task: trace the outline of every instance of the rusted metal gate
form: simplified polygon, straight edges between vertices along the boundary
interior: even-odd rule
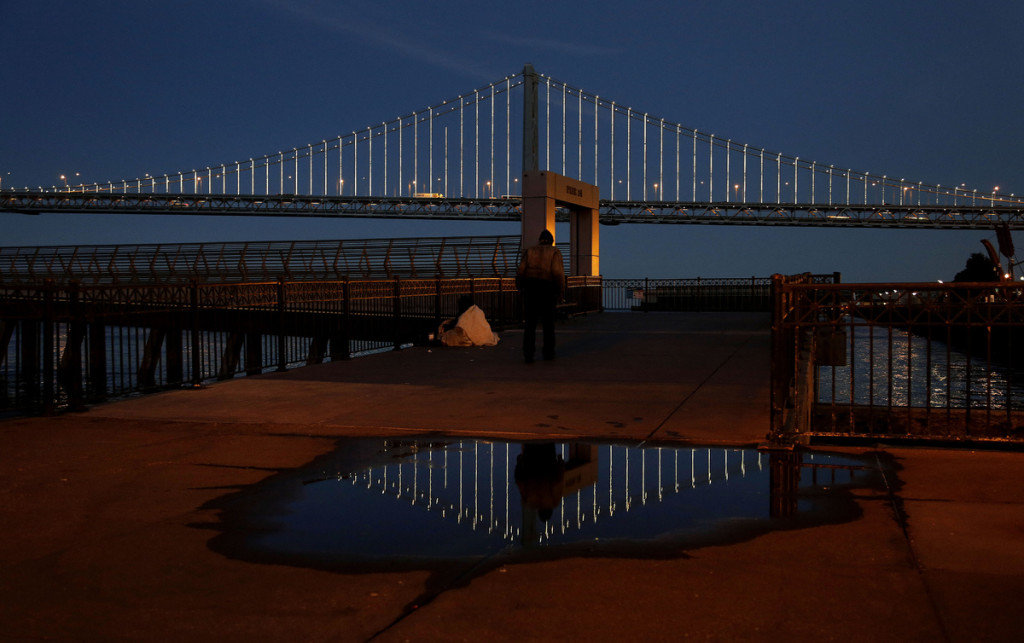
[[[772,439],[786,441],[825,437],[893,439],[988,440],[1024,440],[1024,287],[1013,282],[949,284],[815,284],[807,276],[773,277]]]

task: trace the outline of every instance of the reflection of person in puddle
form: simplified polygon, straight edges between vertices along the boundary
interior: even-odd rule
[[[515,472],[515,480],[520,492],[523,516],[523,543],[537,542],[538,537],[536,519],[546,522],[551,519],[554,510],[560,502],[563,494],[564,472],[565,465],[561,456],[556,453],[555,443],[523,443],[522,454],[517,457]]]

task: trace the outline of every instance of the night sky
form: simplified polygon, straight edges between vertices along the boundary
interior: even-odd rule
[[[908,2],[865,0],[858,2],[651,1],[570,3],[540,2],[253,0],[248,2],[0,0],[0,173],[3,188],[59,185],[61,173],[87,183],[186,170],[305,145],[410,113],[534,65],[538,72],[609,99],[721,137],[839,167],[944,185],[965,184],[980,191],[1024,194],[1021,111],[1024,100],[1024,4],[1001,0]],[[842,272],[844,281],[931,281],[951,278],[993,232],[626,225],[602,229],[602,272],[608,277],[735,277],[797,272]],[[2,214],[0,245],[30,245],[354,238],[518,233],[518,224],[166,217]]]

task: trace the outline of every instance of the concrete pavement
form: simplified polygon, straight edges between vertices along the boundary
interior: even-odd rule
[[[886,490],[856,492],[860,518],[837,524],[774,531],[738,542],[688,549],[673,557],[577,556],[502,565],[459,576],[452,569],[381,569],[346,573],[230,559],[208,548],[219,521],[211,502],[334,450],[338,437],[437,434],[504,438],[582,438],[745,446],[761,444],[768,427],[768,328],[764,314],[603,314],[561,323],[557,361],[522,364],[518,332],[505,332],[499,346],[487,348],[419,348],[96,406],[85,413],[0,421],[0,515],[5,533],[0,542],[0,636],[8,640],[139,641],[581,640],[776,640],[811,637],[839,640],[1017,640],[1024,621],[1019,605],[1024,585],[1024,471],[1020,453],[908,448],[883,449],[899,465]]]

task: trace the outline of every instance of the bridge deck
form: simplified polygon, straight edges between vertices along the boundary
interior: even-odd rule
[[[727,444],[757,444],[768,429],[768,328],[764,314],[648,314],[593,315],[559,325],[559,360],[522,364],[519,333],[507,332],[494,348],[418,348],[109,404],[81,414],[0,422],[1,521],[8,526],[0,543],[0,617],[10,638],[185,640],[198,633],[222,640],[365,640],[382,631],[378,640],[668,639],[673,638],[741,639],[1012,640],[1024,622],[1017,604],[1024,587],[1024,560],[1020,553],[1024,475],[1019,454],[903,449],[895,452],[901,468],[890,482],[898,513],[884,491],[861,490],[855,499],[861,515],[847,522],[809,527],[796,518],[781,528],[749,539],[679,552],[679,557],[573,557],[473,569],[402,570],[341,573],[228,559],[208,547],[218,515],[206,504],[333,451],[338,436],[445,432],[509,438],[585,436]],[[437,597],[423,605],[425,591]]]
[[[343,217],[394,219],[439,219],[491,221],[520,221],[522,197],[494,198],[454,198],[434,197],[223,194],[183,194],[127,191],[121,192],[39,191],[6,191],[0,194],[0,211],[33,215],[53,213],[208,216]],[[930,229],[991,229],[996,223],[1017,230],[1024,228],[1024,207],[1019,200],[972,198],[960,196],[933,202],[871,202],[725,201],[600,200],[600,222],[610,225],[629,223],[852,227]],[[558,207],[555,220],[568,221],[568,211]]]

